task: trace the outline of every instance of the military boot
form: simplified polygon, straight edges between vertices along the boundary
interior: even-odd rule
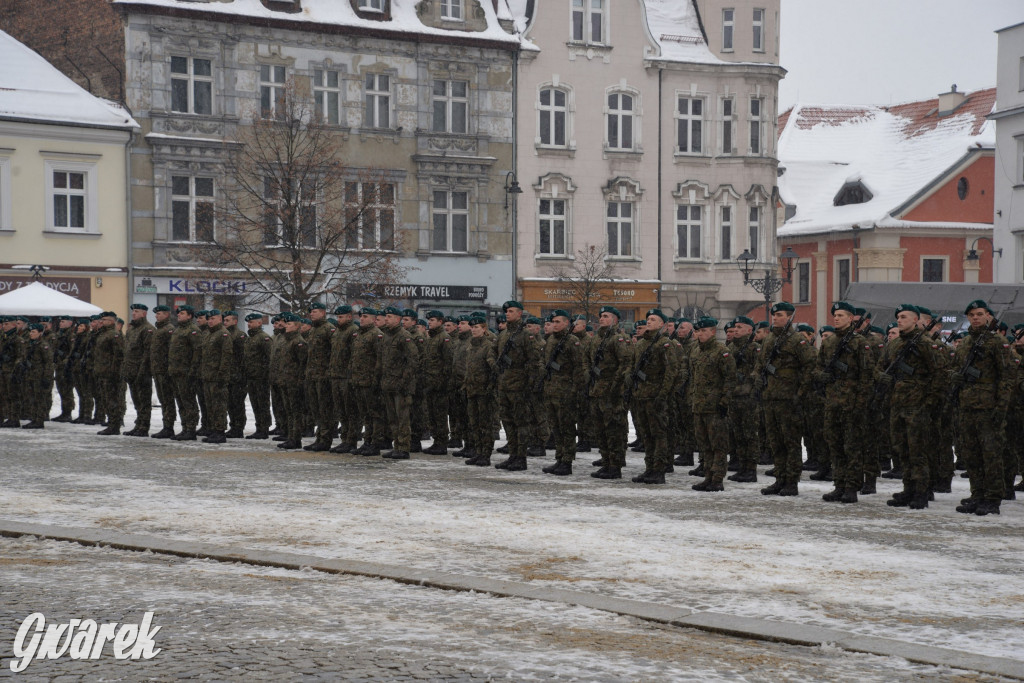
[[[710,477],[709,477],[691,486],[692,490],[699,491],[707,491],[709,486],[711,485],[711,481]]]
[[[447,446],[449,449],[454,448],[461,448],[463,445],[462,439],[453,437],[448,440]]]
[[[422,445],[420,440],[413,440],[410,444],[409,453],[423,453]]]
[[[105,429],[97,432],[98,435],[109,436],[116,435],[120,435],[120,426],[110,425]]]
[[[748,469],[736,473],[728,477],[729,480],[741,483],[757,483],[757,473],[755,469]]]
[[[843,497],[845,493],[845,489],[841,488],[837,486],[831,491],[826,493],[822,496],[822,500],[826,502],[839,502]]]
[[[799,494],[798,485],[796,482],[791,482],[783,485],[779,491],[777,495],[782,496],[796,496]]]
[[[985,516],[991,514],[1000,514],[1000,501],[983,500],[979,502],[975,510],[974,514],[978,516]]]
[[[862,495],[870,495],[876,493],[876,478],[873,476],[865,476],[864,482],[859,492]]]
[[[223,431],[216,430],[212,430],[209,435],[203,438],[203,442],[216,444],[225,443],[227,439]]]
[[[433,455],[448,455],[448,449],[446,445],[439,442],[440,441],[435,440],[432,445],[422,451],[424,454]]]
[[[330,443],[323,441],[318,440],[311,444],[303,447],[303,450],[314,452],[322,452],[330,450]]]
[[[902,468],[898,467],[894,467],[894,468],[888,471],[883,473],[881,476],[888,479],[902,480],[903,476]]]
[[[630,451],[635,452],[645,452],[645,446],[643,442],[639,442],[638,445],[631,447]]]
[[[570,462],[558,461],[552,468],[543,468],[546,473],[558,476],[566,476],[572,474],[572,465]]]
[[[536,445],[528,448],[527,451],[527,457],[546,457],[546,452],[543,446]]]
[[[639,475],[632,477],[631,480],[634,483],[644,483],[644,481],[648,476],[652,474],[651,470],[648,469]]]
[[[242,428],[238,427],[233,427],[225,433],[225,438],[244,438],[245,436]]]
[[[1016,496],[1013,488],[1009,487],[1004,487],[1004,494],[1002,500],[1008,501],[1011,500],[1015,500]]]
[[[777,479],[776,481],[767,487],[761,489],[761,495],[778,495],[783,488],[783,484],[781,480]]]
[[[382,455],[383,458],[394,460],[406,460],[410,459],[410,452],[404,451],[398,449],[394,449]]]
[[[509,454],[510,452],[510,448],[508,444],[507,443],[495,449],[497,453],[505,454]]]
[[[505,468],[509,471],[522,471],[527,470],[527,462],[525,457],[519,456],[521,457],[514,457],[510,458],[509,465]]]
[[[850,504],[858,502],[858,495],[857,490],[853,489],[848,489],[844,491],[844,492],[840,502],[844,504]]]
[[[704,464],[699,464],[696,468],[689,471],[688,474],[690,476],[704,477],[705,473]]]
[[[979,501],[972,498],[966,498],[961,500],[959,505],[955,508],[956,512],[967,514],[974,514],[979,506]]]
[[[347,443],[343,441],[329,450],[329,452],[336,454],[345,454],[352,453],[354,449],[352,444]]]
[[[809,457],[802,465],[802,471],[816,471],[822,468],[817,459],[813,459]]]
[[[727,471],[732,472],[739,472],[740,468],[738,457],[734,455],[729,456],[727,467]]]
[[[184,430],[172,438],[178,441],[197,441],[197,433],[193,430]]]
[[[165,427],[156,433],[151,435],[151,438],[160,439],[169,439],[175,436],[173,429],[170,429]]]
[[[831,463],[826,463],[815,473],[809,476],[809,480],[820,481],[830,481],[833,479]]]
[[[62,423],[67,422],[71,422],[72,418],[70,413],[62,413],[56,417],[52,418],[52,422],[58,422]]]
[[[621,468],[617,467],[608,467],[591,474],[591,476],[601,479],[622,479]]]
[[[662,472],[656,472],[652,471],[645,477],[643,479],[640,483],[649,484],[666,484],[664,473]]]
[[[137,426],[129,430],[121,432],[121,435],[126,436],[138,436],[138,428]]]
[[[687,454],[681,454],[676,457],[673,461],[675,465],[684,466],[693,466],[694,462],[693,453],[691,452]]]
[[[497,469],[508,469],[513,460],[515,459],[514,456],[510,456],[502,461],[493,465]]]
[[[213,431],[207,427],[202,427],[195,432],[198,437],[204,437],[209,436]]]
[[[1014,491],[1020,492],[1024,492],[1024,479],[1022,479],[1022,481],[1014,487],[1013,488]]]
[[[908,500],[907,505],[910,509],[918,510],[927,508],[929,500],[927,491],[922,492],[917,492]]]
[[[269,433],[265,431],[257,431],[245,437],[245,439],[254,440],[265,440],[269,438]]]
[[[589,442],[585,439],[580,439],[576,446],[576,452],[580,453],[585,452],[590,452],[592,448]]]
[[[287,440],[278,444],[278,449],[288,450],[292,450],[301,449],[302,445],[301,440]]]
[[[34,420],[26,424],[21,427],[23,429],[44,429],[44,423],[38,420]]]
[[[906,507],[913,496],[913,492],[904,490],[893,494],[891,499],[886,502],[887,506],[896,507]]]
[[[590,473],[590,476],[594,478],[602,478],[601,474],[602,475],[608,471],[607,466],[602,465],[599,469],[595,471]],[[599,464],[601,461],[595,461],[595,464]]]

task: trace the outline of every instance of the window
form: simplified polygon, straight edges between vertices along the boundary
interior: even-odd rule
[[[463,20],[463,11],[462,0],[440,0],[441,19],[459,21]]]
[[[732,261],[732,206],[721,206],[720,238],[719,242],[720,248],[720,259],[723,261]]]
[[[96,232],[98,227],[98,180],[96,166],[90,163],[52,160],[44,162],[45,181],[47,197],[46,214],[46,230],[58,232]]]
[[[1017,170],[1015,184],[1019,185],[1024,183],[1024,137],[1016,137],[1017,147]]]
[[[967,177],[960,177],[957,183],[957,193],[958,197],[961,201],[965,200],[968,195],[969,191],[969,183]]]
[[[365,78],[365,111],[364,126],[371,128],[390,128],[390,77],[385,74],[368,74]]]
[[[703,100],[699,98],[685,97],[679,97],[676,114],[677,120],[677,148],[680,153],[689,154],[700,154],[702,150],[702,130]]]
[[[1021,57],[1019,67],[1019,91],[1024,91],[1024,57]]]
[[[280,118],[284,116],[285,80],[285,66],[260,65],[260,97],[261,117],[266,118]]]
[[[797,303],[810,303],[810,262],[799,262],[797,265]]]
[[[764,27],[765,9],[753,9],[753,38],[752,49],[756,52],[764,52]]]
[[[468,81],[433,80],[433,121],[432,130],[436,132],[461,133],[467,133],[468,99]]]
[[[725,155],[729,155],[733,153],[734,146],[733,141],[734,107],[734,100],[731,98],[722,98],[722,118],[721,153]]]
[[[749,207],[749,221],[748,225],[749,243],[749,250],[756,260],[759,254],[760,234],[760,208],[756,206]]]
[[[836,296],[839,299],[845,298],[850,282],[851,264],[850,259],[844,258],[836,260],[836,283],[837,287]]]
[[[558,199],[541,199],[539,205],[539,253],[547,255],[564,255],[566,251],[566,200]]]
[[[723,35],[722,50],[729,52],[733,51],[734,20],[735,10],[732,8],[723,9]]]
[[[922,258],[922,282],[946,282],[945,272],[946,259],[942,258]]]
[[[212,79],[211,60],[171,56],[171,111],[204,115],[212,115]]]
[[[468,193],[452,191],[434,191],[433,198],[432,224],[433,228],[433,250],[443,252],[466,252],[468,248]]]
[[[567,146],[567,92],[554,88],[545,88],[540,91],[539,112],[539,132],[540,144],[545,146],[562,147]]]
[[[85,173],[59,170],[52,171],[53,227],[59,228],[85,229],[85,208],[86,200]]]
[[[610,93],[608,97],[607,124],[607,144],[609,149],[630,150],[634,149],[634,96],[624,93]]]
[[[0,156],[0,230],[12,230],[12,201],[11,178],[11,162],[9,157]]]
[[[594,43],[601,44],[605,42],[604,29],[604,0],[572,0],[571,37],[572,41],[577,42]]]
[[[608,256],[632,256],[633,252],[632,246],[633,234],[633,202],[609,201],[607,207]]]
[[[315,188],[310,191],[297,183],[289,187],[277,178],[267,176],[264,180],[264,195],[265,205],[264,244],[268,246],[288,246],[315,247],[317,242],[317,205]]]
[[[750,152],[753,156],[762,154],[762,120],[763,100],[759,98],[750,98],[750,117],[749,121],[750,131]]]
[[[394,228],[395,224],[395,187],[392,183],[354,182],[346,182],[345,187],[347,246],[353,249],[370,249],[391,250],[395,248]]]
[[[316,111],[325,123],[337,126],[340,122],[340,87],[339,72],[335,70],[313,69],[313,92]]]
[[[358,5],[359,9],[366,11],[384,12],[384,4],[385,0],[359,0]]]
[[[676,224],[677,236],[677,259],[701,259],[701,229],[702,207],[698,205],[679,204],[677,208]]]
[[[172,202],[171,240],[182,242],[213,242],[214,220],[214,182],[212,178],[181,176],[172,176]]]

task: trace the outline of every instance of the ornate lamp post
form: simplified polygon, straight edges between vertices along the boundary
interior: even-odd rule
[[[790,246],[779,257],[782,270],[785,274],[785,278],[775,277],[771,269],[766,268],[764,278],[751,278],[750,274],[754,271],[750,263],[756,259],[747,249],[737,259],[740,265],[740,269],[744,277],[744,284],[749,285],[764,296],[765,304],[765,319],[769,321],[772,297],[775,293],[781,290],[784,284],[792,283],[792,274],[795,268],[794,261],[800,257]]]

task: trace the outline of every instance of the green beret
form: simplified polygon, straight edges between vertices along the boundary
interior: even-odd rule
[[[88,325],[89,323],[89,318],[76,318],[74,322],[75,322],[76,325]]]
[[[869,326],[869,331],[880,334],[884,334],[885,333],[880,327],[874,326]]]
[[[502,310],[506,311],[511,308],[516,308],[522,310],[524,309],[523,305],[519,302],[514,300],[510,300],[505,302],[502,306]]]
[[[982,308],[994,315],[991,309],[985,301],[980,299],[978,299],[969,303],[965,309],[964,314],[968,314],[970,311],[978,308]]]
[[[587,319],[585,314],[578,314],[574,316],[573,315],[571,319],[573,322],[581,320],[586,321],[586,318]]]
[[[835,328],[830,325],[825,325],[820,327],[818,331],[819,335],[823,335],[826,332],[830,332],[835,333]]]
[[[1006,332],[1009,328],[1007,323],[1003,321],[999,321],[998,325],[997,326],[998,330],[1002,332]]]
[[[135,303],[130,305],[130,310],[140,310],[147,311],[149,310],[147,305],[139,303]]]
[[[641,327],[646,325],[646,320],[642,320],[644,321],[635,321],[633,327],[634,327],[634,331],[636,331]]]
[[[41,332],[45,329],[42,323],[32,323],[27,326],[27,330],[35,330]]]
[[[392,306],[388,306],[381,311],[380,314],[387,315],[395,315],[400,317],[404,314],[402,312],[399,308]]]
[[[718,320],[712,317],[704,316],[699,319],[693,324],[696,329],[712,328],[716,328],[718,324]]]
[[[1015,325],[1011,328],[1015,331],[1020,331],[1018,330],[1024,329],[1024,323],[1019,323]]]
[[[436,318],[447,322],[446,318],[442,311],[437,310],[431,310],[426,313],[426,319]]]
[[[807,323],[799,323],[797,326],[797,330],[801,332],[807,332],[815,335],[815,329]]]
[[[109,311],[105,311],[99,315],[104,318],[114,318],[116,319],[118,317],[116,313],[117,312]],[[18,318],[23,320],[23,317]]]
[[[263,315],[259,313],[251,313],[245,316],[245,321],[248,322],[255,320],[262,320]]]
[[[51,317],[49,316],[42,316],[38,319],[40,323],[46,323],[51,322]],[[59,321],[59,316],[57,318]]]
[[[89,316],[89,320],[92,321],[96,321],[100,320],[103,316],[100,314],[94,314],[96,315]],[[8,319],[10,320],[8,321],[14,321],[18,318],[12,317]]]
[[[788,302],[782,301],[776,303],[771,307],[770,312],[773,314],[777,312],[785,312],[794,313],[795,309],[794,305]]]
[[[679,317],[677,320],[680,325],[684,323],[688,323],[692,325],[693,321],[689,318],[685,317]]]
[[[896,322],[891,322],[886,325],[886,327],[884,333],[886,333],[890,330],[898,326]]]
[[[855,316],[859,316],[862,317],[866,315],[867,313],[865,308],[857,307],[855,307],[852,312],[853,312]]]
[[[124,324],[124,320],[122,318],[118,317],[116,317],[116,322],[123,325]]]
[[[462,314],[457,317],[457,322],[469,322],[470,316],[466,314]]]
[[[470,316],[468,321],[471,326],[480,325],[486,325],[486,318],[482,316],[475,315]]]
[[[312,325],[312,321],[311,319],[302,317],[301,319],[300,317],[300,322],[305,325]]]
[[[353,309],[351,305],[343,304],[345,305],[340,305],[335,308],[334,313],[336,315],[341,315],[346,314],[353,313]]]
[[[661,309],[654,308],[647,311],[645,317],[656,316],[660,318],[664,321],[667,321],[668,317],[663,313]]]
[[[768,326],[770,326],[768,321],[760,321],[756,324],[755,328],[758,329],[765,329],[770,327]]]
[[[592,325],[588,324],[585,329],[586,329],[587,332],[593,332],[593,328]]]
[[[741,323],[746,324],[752,327],[755,325],[752,319],[746,316],[737,316],[733,322],[736,323]]]
[[[205,312],[208,318],[209,317],[218,316],[222,315],[222,312],[218,309],[209,309],[209,310]]]
[[[371,307],[363,306],[360,310],[360,315],[370,315],[374,316],[378,315],[378,311]]]
[[[291,312],[285,312],[278,316],[279,320],[286,323],[293,322],[297,322],[302,319],[296,314]]]
[[[460,321],[454,316],[445,316],[444,318],[444,322],[447,323],[451,323],[456,324]]]
[[[860,311],[858,314],[858,309],[851,304],[845,301],[838,301],[833,304],[830,311],[834,315],[838,309],[856,316],[858,315],[863,316],[864,314],[864,309],[859,309]]]
[[[917,305],[918,310],[921,315],[927,315],[931,317],[934,317],[932,312],[929,308],[919,305]]]
[[[896,316],[900,313],[905,311],[910,312],[918,316],[920,315],[919,310],[915,305],[909,304],[901,304],[896,307],[895,312]]]
[[[507,316],[503,313],[501,313],[496,315],[496,322],[499,323],[503,323],[507,322]]]
[[[153,312],[155,313],[160,312],[170,312],[171,310],[169,306],[163,305],[158,305],[153,308]]]
[[[309,311],[316,310],[326,310],[326,306],[323,302],[316,301],[309,304]]]
[[[429,326],[427,320],[420,318],[421,319],[417,319],[416,324],[419,326],[427,327]]]
[[[622,318],[620,311],[616,307],[609,305],[604,305],[599,310],[599,314],[610,313],[620,319]]]
[[[543,321],[539,318],[535,316],[531,316],[527,318],[526,324],[542,325]]]
[[[0,315],[0,323],[5,323],[10,322],[10,318],[8,316],[4,315]]]
[[[564,317],[568,319],[571,319],[570,313],[564,309],[556,309],[551,312],[550,316],[552,320],[556,317]]]
[[[401,315],[403,317],[418,318],[415,310],[408,308],[402,310]]]
[[[234,310],[227,310],[223,312],[223,316],[226,317],[230,316],[239,317],[238,312]]]
[[[723,329],[726,331],[731,330],[735,325],[734,321],[728,321],[724,324]]]

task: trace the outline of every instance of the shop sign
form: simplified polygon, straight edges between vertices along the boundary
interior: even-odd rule
[[[244,295],[247,290],[247,281],[241,280],[200,279],[160,276],[148,276],[144,277],[135,277],[135,294],[195,294]]]
[[[487,286],[482,286],[400,284],[402,285],[377,285],[370,287],[355,285],[349,285],[346,289],[346,293],[349,298],[363,299],[373,297],[394,300],[459,301],[485,301],[487,297]]]
[[[91,278],[44,277],[38,281],[54,290],[73,297],[85,302],[91,302]],[[35,281],[32,277],[6,276],[0,276],[0,294],[4,294],[18,289]]]

